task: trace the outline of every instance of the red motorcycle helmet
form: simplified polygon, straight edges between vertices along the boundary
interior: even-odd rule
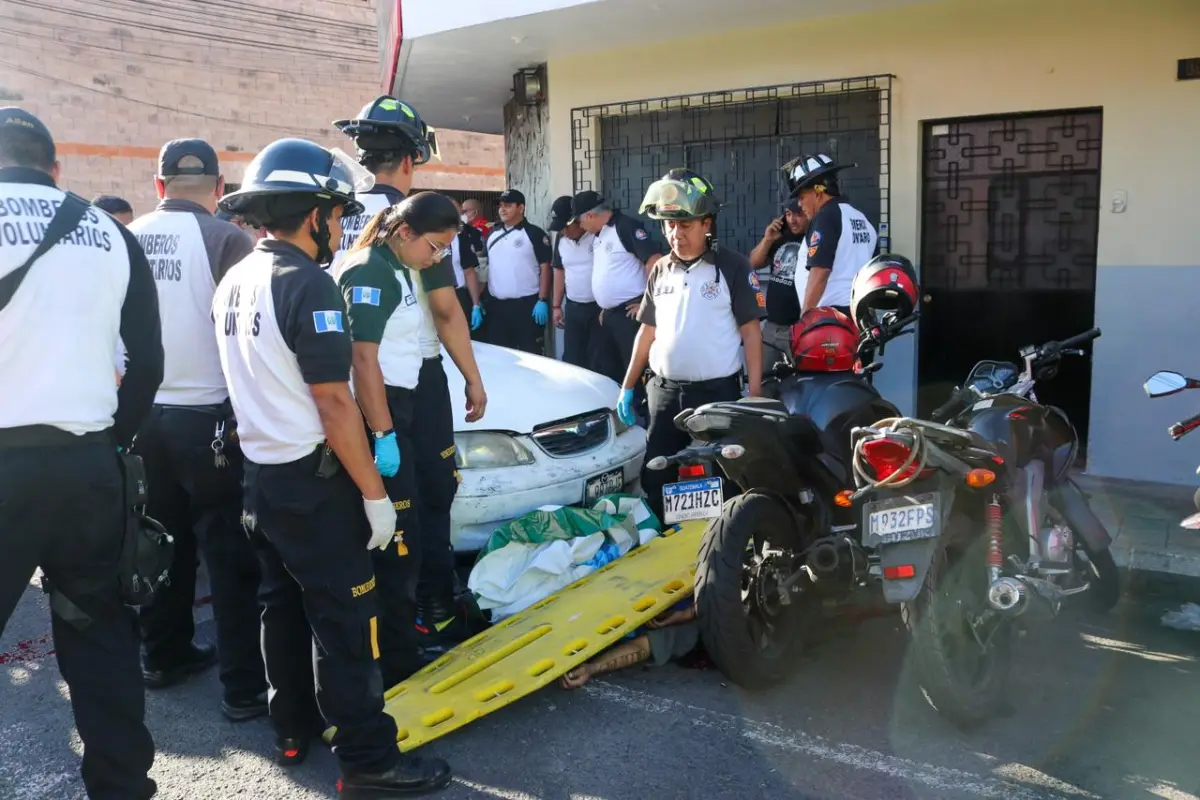
[[[897,254],[887,254],[875,257],[858,271],[852,284],[850,310],[859,328],[867,330],[879,324],[884,316],[893,315],[895,320],[903,319],[912,314],[917,305],[920,289],[915,268],[909,259]]]
[[[791,329],[791,347],[795,369],[805,372],[840,372],[853,370],[857,358],[858,333],[852,320],[834,307],[817,307],[807,311]]]

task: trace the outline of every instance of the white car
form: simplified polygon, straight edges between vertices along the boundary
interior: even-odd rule
[[[457,551],[479,551],[496,528],[544,505],[588,504],[605,494],[627,491],[639,478],[646,446],[645,428],[621,424],[614,410],[620,387],[605,376],[558,361],[502,347],[477,342],[472,344],[489,400],[484,418],[474,423],[465,422],[464,380],[447,354],[442,361],[448,380],[455,422],[456,464],[462,479],[452,509],[452,543]]]

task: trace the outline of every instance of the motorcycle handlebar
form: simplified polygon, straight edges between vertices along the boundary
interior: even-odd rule
[[[1056,343],[1058,351],[1076,347],[1101,337],[1101,330],[1094,327],[1093,328],[1077,335]]]
[[[1200,427],[1200,413],[1185,420],[1176,423],[1168,428],[1168,432],[1173,440],[1177,440],[1199,427]]]

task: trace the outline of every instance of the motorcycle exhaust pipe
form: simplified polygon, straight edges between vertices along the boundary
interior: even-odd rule
[[[807,566],[814,572],[820,574],[830,574],[835,572],[840,565],[841,558],[836,544],[826,542],[815,545],[807,558]]]
[[[987,602],[991,608],[1003,614],[1014,616],[1019,616],[1028,610],[1028,588],[1023,582],[1011,577],[1001,577],[992,582],[989,586],[987,593]]]

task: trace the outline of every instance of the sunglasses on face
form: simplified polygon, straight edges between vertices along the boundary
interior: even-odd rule
[[[446,257],[451,254],[452,246],[448,244],[443,245],[423,235],[422,237],[430,247],[435,260],[439,260]]]

